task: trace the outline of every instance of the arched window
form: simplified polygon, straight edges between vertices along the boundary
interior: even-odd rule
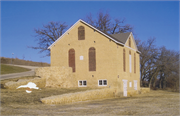
[[[83,26],[79,26],[81,27],[78,27],[78,40],[85,40],[85,30]]]
[[[69,52],[69,67],[72,67],[73,72],[75,72],[75,50],[74,49],[70,49]]]
[[[134,73],[136,73],[136,54],[134,52]]]
[[[125,61],[126,63],[125,56],[125,49],[123,49],[123,69],[125,73],[126,69],[126,64]]]
[[[89,48],[89,71],[96,71],[96,52],[94,47],[90,47],[92,48]]]

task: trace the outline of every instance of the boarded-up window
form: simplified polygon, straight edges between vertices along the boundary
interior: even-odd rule
[[[125,49],[123,49],[123,69],[125,73],[126,69],[126,65],[125,67],[126,64],[125,61],[126,63],[125,56]]]
[[[79,26],[81,27],[78,27],[78,40],[85,40],[85,30],[83,26]]]
[[[136,73],[136,54],[134,52],[134,73]]]
[[[129,51],[129,68],[130,74],[132,71],[132,64],[131,55],[131,51]]]
[[[70,49],[69,52],[69,67],[72,67],[73,72],[75,72],[75,50],[74,49]]]
[[[96,71],[96,54],[95,49],[96,48],[92,47],[90,48],[89,49],[89,71]]]
[[[129,38],[129,47],[131,47],[131,38]]]

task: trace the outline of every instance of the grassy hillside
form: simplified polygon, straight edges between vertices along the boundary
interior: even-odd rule
[[[22,68],[22,67],[13,66],[2,64],[1,65],[1,74],[5,74],[16,73],[28,71],[31,69]]]
[[[1,57],[1,63],[6,64],[12,64],[21,65],[32,66],[45,67],[49,67],[50,65],[50,64],[43,62],[37,62],[26,60],[21,59],[17,58],[11,58]]]

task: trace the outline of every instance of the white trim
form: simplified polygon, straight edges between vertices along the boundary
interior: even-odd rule
[[[132,33],[132,37],[133,39],[134,45],[137,51],[138,51],[135,40],[134,41],[134,37]]]
[[[108,84],[107,79],[99,79],[98,82],[98,86],[107,86]],[[102,85],[99,85],[99,81],[102,80]],[[104,85],[103,81],[106,80],[106,85]]]
[[[126,44],[129,38],[132,33],[131,31],[127,39],[126,40],[125,44],[124,45]]]
[[[128,46],[124,45],[124,47],[126,47],[134,51],[136,51],[136,50]]]
[[[85,80],[78,80],[78,87],[87,87],[87,81]],[[79,81],[82,81],[82,85],[79,85]],[[83,85],[83,82],[86,81],[86,85]]]
[[[134,39],[132,32],[131,32],[128,37],[124,45],[126,47],[133,50],[139,52],[137,53],[141,53],[142,52],[138,51],[135,40]],[[130,47],[125,45],[126,43],[129,39],[130,35],[132,35],[132,39],[134,43],[135,49],[134,49]]]
[[[67,34],[65,33],[68,33],[75,25],[81,21],[82,22],[94,29],[108,38],[119,44],[124,45],[124,44],[115,40],[109,36],[104,33],[100,31],[94,27],[90,25],[84,21],[80,19],[72,26],[70,27],[72,28],[70,28],[63,34],[52,44],[47,48],[50,49],[51,49],[51,47],[65,35]]]
[[[128,46],[124,45],[124,47],[126,47],[136,52],[141,53],[141,52],[134,49]]]

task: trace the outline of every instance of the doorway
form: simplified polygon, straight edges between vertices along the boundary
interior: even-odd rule
[[[127,80],[123,80],[123,96],[127,97]]]

